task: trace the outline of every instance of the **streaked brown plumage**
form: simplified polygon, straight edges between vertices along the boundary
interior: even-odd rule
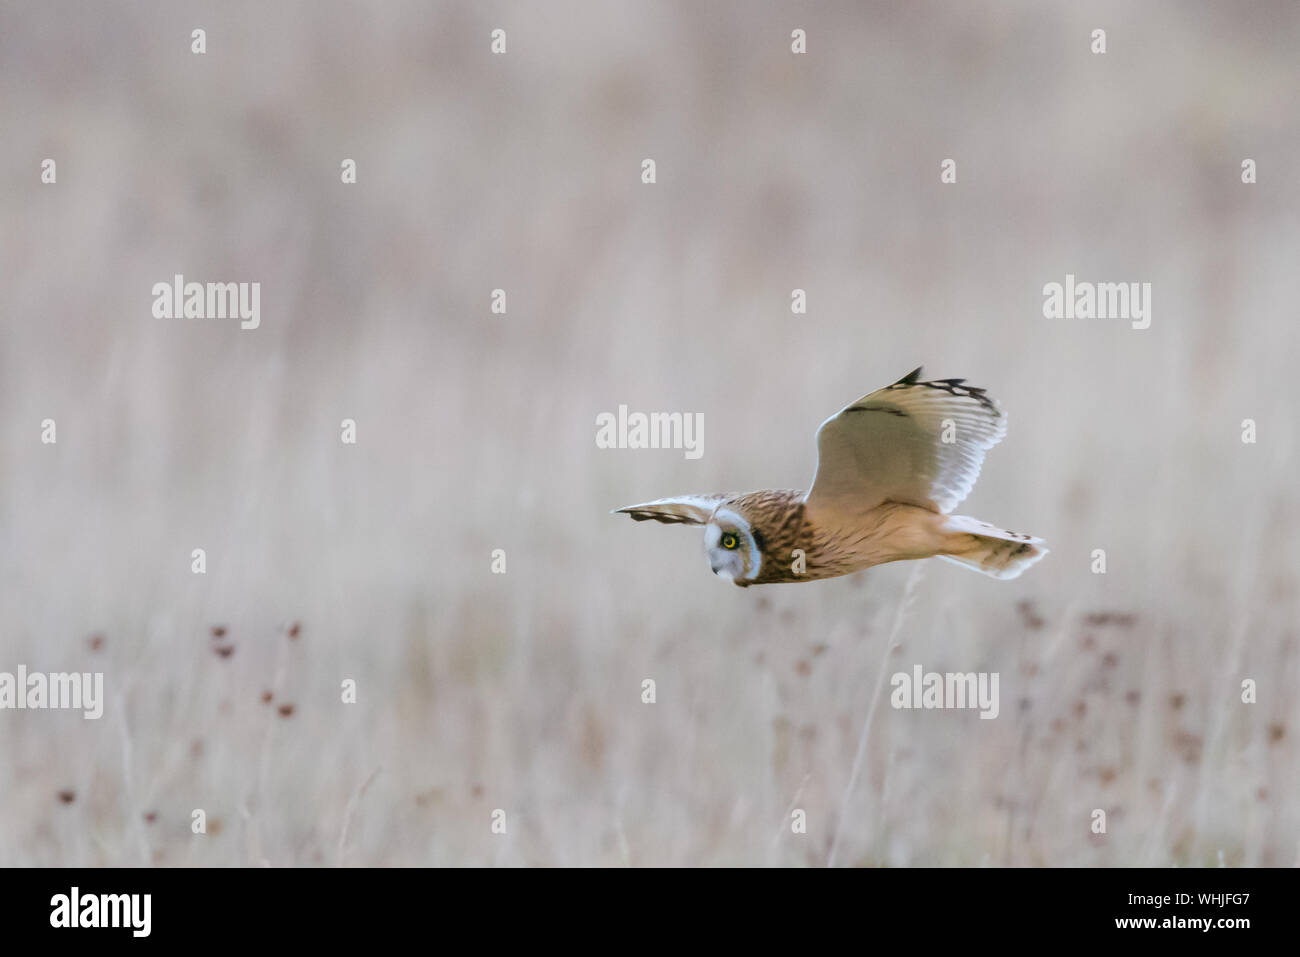
[[[901,380],[860,399],[823,423],[818,433],[818,467],[811,491],[765,490],[734,495],[692,495],[658,500],[616,510],[636,519],[706,526],[705,543],[714,572],[741,585],[818,580],[893,561],[938,556],[997,578],[1012,578],[1047,553],[1038,538],[1007,531],[971,518],[947,514],[971,491],[986,451],[1005,435],[1005,417],[983,389],[965,386],[962,379],[921,381],[919,367]]]

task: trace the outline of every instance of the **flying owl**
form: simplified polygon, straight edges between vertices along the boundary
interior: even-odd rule
[[[1042,539],[1002,529],[972,518],[948,514],[971,492],[987,451],[1005,436],[1007,419],[983,389],[965,385],[965,379],[922,381],[920,366],[905,377],[849,405],[823,423],[817,432],[818,460],[811,491],[764,490],[740,494],[686,495],[615,509],[636,519],[705,526],[705,547],[714,573],[741,586],[831,578],[887,562],[938,557],[999,579],[1013,579],[1046,554]]]

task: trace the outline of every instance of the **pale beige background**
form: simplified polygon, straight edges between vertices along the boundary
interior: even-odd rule
[[[236,4],[5,2],[0,16],[0,669],[104,670],[110,699],[99,723],[66,713],[0,712],[0,864],[824,864],[838,833],[837,862],[855,864],[1294,864],[1300,851],[1296,439],[1300,11],[1293,4],[1028,2],[786,5],[738,3]],[[678,492],[806,485],[816,425],[839,406],[923,363],[933,376],[966,376],[1002,401],[1012,425],[962,512],[1046,537],[1053,554],[1018,581],[1002,584],[936,561],[923,565],[900,617],[910,566],[891,566],[832,582],[741,591],[709,575],[698,533],[609,517],[611,507]],[[913,666],[1001,673],[1002,715],[878,710],[858,781],[844,794],[877,677]],[[179,271],[191,279],[262,282],[262,328],[153,319],[150,287]],[[1065,276],[1153,283],[1153,325],[1043,319],[1041,287]],[[705,413],[705,456],[596,449],[595,415],[618,407]],[[233,657],[215,656],[208,627],[227,624]],[[219,833],[191,836],[190,810],[202,807]],[[297,709],[286,719],[258,700],[265,688]],[[358,420],[359,445],[339,444],[340,419]],[[491,28],[508,30],[508,55],[489,54]],[[789,314],[792,288],[808,289],[809,314]],[[192,548],[208,549],[208,575],[189,574]],[[1089,834],[1091,809],[1109,811],[1108,835]],[[508,290],[508,316],[488,313],[494,287]],[[58,160],[58,185],[39,184],[42,158]],[[359,184],[339,184],[342,158],[358,161]],[[943,158],[958,160],[958,185],[938,183]],[[38,443],[43,418],[58,420],[58,445]],[[491,549],[507,550],[508,575],[489,574]],[[358,681],[359,704],[339,704],[340,681]],[[791,808],[808,812],[808,834],[789,834]],[[809,53],[789,53],[792,28],[808,30]],[[1089,53],[1092,28],[1108,30],[1108,54]],[[1107,549],[1109,574],[1090,574],[1092,549]],[[207,55],[189,53],[192,28],[207,29]],[[658,184],[640,184],[642,158],[657,159]],[[1258,161],[1259,184],[1240,183],[1242,158]],[[507,810],[508,835],[489,833],[492,809]],[[1259,443],[1240,443],[1242,419],[1257,420]],[[1239,703],[1246,677],[1259,682],[1259,703]],[[639,702],[645,677],[657,679],[658,704]],[[277,628],[301,620],[296,644]]]

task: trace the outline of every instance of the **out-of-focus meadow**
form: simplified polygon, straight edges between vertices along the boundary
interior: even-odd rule
[[[1293,4],[1019,2],[777,5],[668,3],[59,3],[0,9],[0,670],[104,671],[106,713],[0,711],[0,864],[801,865],[864,865],[1292,865],[1300,852],[1300,620],[1296,405],[1300,10]],[[1045,537],[1053,553],[1015,582],[998,582],[942,562],[887,566],[828,582],[738,590],[708,573],[699,531],[631,523],[608,509],[673,493],[807,486],[821,419],[923,362],[929,376],[965,376],[1001,401],[1011,424],[961,513]],[[850,779],[877,682],[912,668],[1000,673],[1001,713],[896,710],[877,702],[856,779]],[[1044,319],[1042,286],[1065,278],[1153,283],[1153,323]],[[187,280],[261,282],[261,327],[151,316],[153,283]],[[704,452],[597,449],[595,416],[618,409],[704,413]],[[807,290],[808,314],[791,315],[792,289]],[[207,575],[191,574],[192,549],[207,549]],[[57,185],[39,182],[44,158],[57,160]],[[939,183],[943,159],[957,161],[957,184]],[[357,421],[357,444],[340,443],[342,419]],[[193,809],[207,811],[208,834],[191,834]],[[206,29],[207,53],[190,53],[192,29]],[[793,29],[807,30],[808,53],[791,54]],[[344,158],[357,161],[357,184],[339,182]],[[492,29],[506,30],[507,54],[491,54]],[[495,288],[507,291],[507,315],[489,311]],[[1258,163],[1258,184],[1241,183],[1243,159]],[[57,421],[57,445],[40,443],[45,418]],[[657,183],[641,183],[642,159],[657,161]],[[792,810],[807,812],[807,834],[791,834]]]

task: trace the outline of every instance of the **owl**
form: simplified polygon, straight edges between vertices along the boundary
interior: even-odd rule
[[[615,509],[635,519],[704,526],[704,543],[713,573],[740,586],[826,579],[889,562],[937,557],[998,579],[1013,579],[1048,553],[1040,538],[1005,530],[973,518],[949,514],[971,492],[986,454],[1006,434],[1006,417],[982,388],[965,385],[965,379],[922,380],[919,366],[905,377],[854,402],[823,422],[817,433],[817,466],[810,491],[764,490],[740,494],[686,495]]]

